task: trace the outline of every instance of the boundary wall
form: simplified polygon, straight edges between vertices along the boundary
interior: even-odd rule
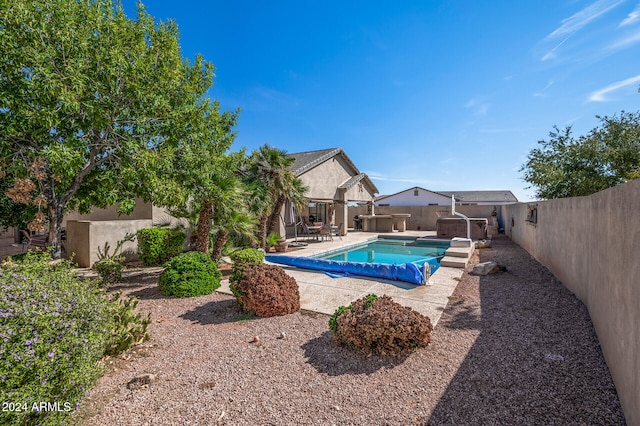
[[[625,414],[628,425],[640,425],[640,178],[630,182],[597,193],[587,197],[578,197],[501,206],[502,215],[505,219],[505,233],[548,269],[587,306]]]

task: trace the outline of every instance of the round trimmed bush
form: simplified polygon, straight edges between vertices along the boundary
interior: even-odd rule
[[[421,347],[425,347],[431,342],[430,333],[433,328],[429,318],[407,307],[400,305],[387,296],[378,297],[374,295],[369,295],[354,302],[348,306],[338,308],[329,321],[329,327],[334,332],[334,337],[340,344],[358,349],[370,354],[395,356],[408,354]]]
[[[213,260],[205,253],[193,251],[181,254],[171,259],[164,265],[165,269],[162,273],[159,279],[159,287],[162,293],[168,296],[176,296],[181,297],[198,296],[210,294],[220,287],[221,274]]]
[[[244,267],[242,275],[238,281],[230,283],[230,287],[240,307],[246,311],[254,312],[258,317],[269,317],[289,314],[300,310],[300,301],[299,290],[296,280],[285,272],[283,268],[275,265],[257,264],[259,265],[248,265]]]
[[[246,249],[237,250],[230,254],[230,257],[233,263],[233,270],[231,275],[229,281],[232,284],[241,279],[245,267],[249,265],[256,265],[264,263],[265,252],[261,250],[250,248],[244,248]]]

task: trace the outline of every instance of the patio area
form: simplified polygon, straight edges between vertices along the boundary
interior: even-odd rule
[[[433,325],[437,324],[448,301],[463,273],[463,269],[441,266],[430,279],[431,285],[416,285],[404,282],[365,277],[352,276],[340,278],[333,278],[323,272],[303,269],[282,265],[278,265],[285,269],[289,275],[295,278],[299,286],[301,309],[331,315],[338,307],[346,305],[371,293],[381,296],[388,295],[396,302],[429,317]],[[398,236],[398,233],[384,234],[365,232],[350,232],[341,239],[335,236],[330,240],[309,240],[307,246],[293,249],[284,254],[291,256],[311,256],[326,252],[359,245],[375,239],[379,236]],[[435,231],[407,231],[400,234],[404,237],[416,237],[435,236]],[[228,280],[224,280],[217,291],[231,295]]]

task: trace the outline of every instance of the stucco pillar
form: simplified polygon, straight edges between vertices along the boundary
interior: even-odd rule
[[[343,236],[347,234],[347,230],[348,224],[347,222],[348,218],[348,210],[347,201],[345,197],[347,192],[343,190],[338,193],[338,199],[334,200],[335,212],[334,211],[335,219],[335,225],[340,225],[338,224],[343,223],[341,234]]]

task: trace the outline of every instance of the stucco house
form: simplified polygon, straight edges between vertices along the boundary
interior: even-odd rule
[[[439,191],[437,192],[416,186],[390,195],[385,195],[377,197],[373,203],[377,206],[451,206],[451,196],[454,195],[456,202],[460,205],[504,205],[517,203],[518,201],[511,191],[507,190],[460,191]]]
[[[310,217],[319,222],[338,225],[343,223],[342,234],[346,234],[348,211],[347,207],[350,202],[372,203],[378,190],[366,174],[361,173],[341,147],[289,154],[295,159],[292,170],[308,189],[309,204],[301,211],[292,213],[291,205],[286,205],[283,209],[279,233],[292,238],[295,234],[295,223],[299,223],[302,216]],[[69,255],[75,254],[74,260],[82,267],[92,266],[98,259],[98,247],[102,247],[106,241],[113,247],[129,232],[135,232],[139,229],[170,223],[172,227],[178,225],[179,220],[170,216],[165,210],[140,200],[131,215],[119,216],[115,206],[105,209],[94,209],[91,214],[85,215],[71,213],[66,216],[63,225],[67,230],[67,251]],[[129,257],[134,257],[138,246],[134,241],[123,244],[123,253]]]
[[[348,203],[372,203],[378,190],[369,177],[358,169],[341,147],[288,154],[295,160],[291,168],[297,178],[299,178],[308,189],[307,195],[309,202],[307,206],[297,214],[295,222],[299,222],[301,216],[309,217],[323,223],[339,225],[343,224],[342,231],[343,235],[347,233]],[[294,236],[294,226],[289,213],[291,206],[285,206],[283,217],[287,217],[284,233],[289,237]]]

